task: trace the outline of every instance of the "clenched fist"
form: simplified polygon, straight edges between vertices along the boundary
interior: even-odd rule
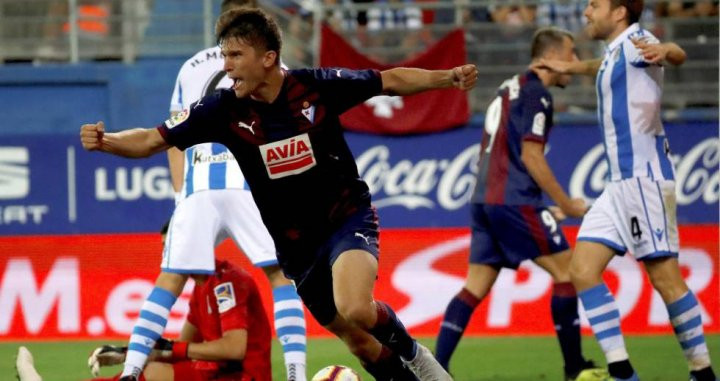
[[[105,130],[104,127],[104,123],[101,121],[95,124],[85,124],[81,126],[80,137],[83,148],[89,151],[102,150],[102,143]]]
[[[469,64],[459,66],[452,69],[453,73],[453,86],[461,90],[468,90],[474,87],[476,83],[478,76],[478,71],[475,65]]]

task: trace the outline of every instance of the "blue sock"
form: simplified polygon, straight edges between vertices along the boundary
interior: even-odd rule
[[[378,341],[386,346],[399,355],[405,360],[409,361],[415,358],[416,352],[416,347],[415,340],[409,335],[404,326],[399,320],[392,309],[386,304],[376,300],[377,321],[374,327],[369,330],[369,333],[373,335]]]
[[[620,315],[613,296],[605,284],[602,283],[596,286],[578,293],[583,304],[588,319],[598,342],[605,355],[608,364],[626,361],[628,360],[628,356],[620,328]],[[609,366],[610,374],[614,377],[627,378],[617,374],[613,374],[613,368]]]
[[[297,381],[304,381],[306,378],[306,325],[302,303],[294,285],[285,285],[273,289],[274,311],[275,328],[279,340],[282,346],[284,354],[284,358],[288,380]]]
[[[701,311],[697,301],[693,293],[689,291],[676,301],[667,305],[670,320],[678,340],[681,346],[689,365],[691,371],[696,371],[710,366],[710,359],[708,350],[703,331],[701,316]]]
[[[436,346],[436,359],[446,370],[449,369],[449,361],[459,342],[476,306],[480,303],[481,299],[476,297],[466,289],[464,287],[450,302],[447,307],[441,327]]]
[[[551,301],[551,312],[557,336],[559,342],[565,365],[565,372],[568,374],[573,374],[581,370],[584,364],[584,359],[582,355],[579,317],[577,311],[578,307],[577,294],[571,282],[554,283]]]
[[[155,286],[145,301],[133,329],[130,339],[122,376],[126,376],[144,368],[148,356],[152,350],[156,342],[163,334],[171,308],[174,304],[176,300],[176,296],[169,291]]]

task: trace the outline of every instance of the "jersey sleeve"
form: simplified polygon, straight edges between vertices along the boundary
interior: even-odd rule
[[[248,304],[248,298],[250,294],[250,286],[247,281],[233,274],[231,279],[217,285],[213,289],[214,296],[217,303],[218,311],[220,318],[221,329],[224,332],[235,329],[247,329],[249,313]]]
[[[631,64],[632,66],[641,68],[650,66],[655,64],[647,62],[643,55],[641,53],[630,40],[642,40],[649,44],[659,44],[660,42],[658,39],[647,31],[641,29],[633,33],[628,36],[629,42],[624,43],[623,47],[627,62]]]
[[[215,93],[207,96],[189,106],[157,127],[158,130],[168,144],[175,146],[182,150],[199,143],[214,142],[219,141],[222,128],[227,125],[226,121],[228,117],[222,110],[219,93]]]
[[[526,86],[523,90],[524,94],[522,94],[523,98],[522,122],[523,140],[528,140],[542,143],[546,142],[549,131],[552,126],[553,110],[552,98],[549,92],[545,88],[540,85],[535,85],[531,86]]]
[[[328,106],[332,110],[338,115],[374,96],[380,95],[382,91],[382,79],[379,71],[373,69],[363,70],[354,70],[342,68],[320,68],[311,70],[302,70],[298,71],[300,80],[310,80],[315,84],[324,101]]]

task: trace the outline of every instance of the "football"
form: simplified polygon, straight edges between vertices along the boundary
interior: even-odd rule
[[[348,367],[341,365],[332,365],[324,368],[319,371],[312,377],[311,381],[360,381],[361,379],[359,375],[352,369]]]

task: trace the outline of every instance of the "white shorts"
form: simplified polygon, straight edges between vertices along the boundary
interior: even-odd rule
[[[678,255],[679,245],[676,211],[675,182],[668,180],[653,181],[649,178],[639,177],[608,183],[605,189],[584,217],[578,235],[578,240],[602,243],[622,255],[628,250],[636,259],[641,260]]]
[[[182,200],[176,207],[169,226],[161,266],[162,271],[180,273],[213,273],[215,269],[215,247],[227,238],[230,237],[256,267],[261,267],[278,264],[274,243],[263,223],[250,191],[237,189],[224,189],[197,192]]]

